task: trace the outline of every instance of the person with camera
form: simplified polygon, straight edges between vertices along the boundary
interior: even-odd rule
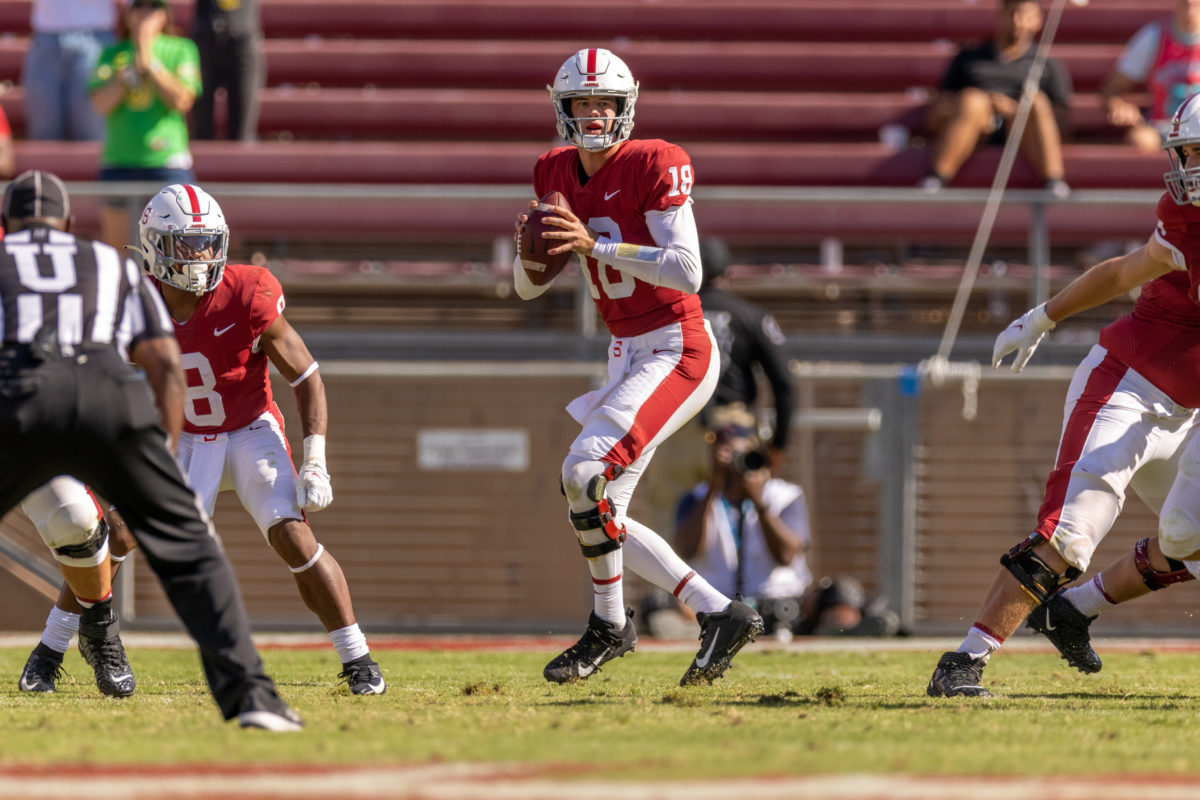
[[[746,419],[722,424],[713,435],[710,478],[684,495],[677,508],[675,540],[676,551],[718,590],[729,596],[741,595],[762,613],[768,634],[780,626],[800,633],[802,597],[814,581],[806,556],[810,541],[808,507],[802,487],[772,476],[768,456],[753,430],[754,421],[748,414]],[[774,610],[769,617],[763,609]]]

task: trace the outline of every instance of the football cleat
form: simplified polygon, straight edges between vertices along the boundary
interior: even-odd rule
[[[102,694],[112,697],[126,697],[135,693],[136,683],[119,635],[119,622],[116,612],[111,608],[111,599],[84,610],[81,616],[78,639],[79,652],[94,671],[97,686]]]
[[[545,680],[557,683],[567,683],[585,680],[600,669],[603,664],[634,650],[637,643],[637,633],[632,618],[634,611],[630,608],[626,608],[626,625],[620,630],[615,630],[613,624],[598,617],[594,611],[589,615],[588,627],[577,642],[551,661],[544,669]]]
[[[701,627],[699,651],[680,681],[680,686],[695,685],[707,685],[724,675],[732,659],[746,644],[754,640],[764,629],[763,619],[756,611],[741,601],[739,595],[726,610],[714,614],[697,613],[696,617]]]
[[[990,693],[979,684],[987,660],[972,658],[968,653],[954,652],[946,652],[940,658],[927,686],[927,694],[931,697],[955,697],[959,696],[978,697],[991,697]]]
[[[378,664],[372,660],[369,654],[343,664],[343,670],[338,677],[349,686],[351,693],[357,695],[380,695],[386,693],[386,684]]]
[[[1052,643],[1069,665],[1084,673],[1096,673],[1102,669],[1101,659],[1090,645],[1089,627],[1095,616],[1087,617],[1059,592],[1050,596],[1032,612],[1026,621],[1027,627],[1043,635]]]
[[[56,680],[63,675],[62,662],[65,654],[56,651],[40,641],[28,658],[20,677],[18,685],[19,690],[25,692],[33,692],[52,693],[56,691]]]
[[[296,732],[302,730],[305,725],[299,715],[273,692],[268,696],[260,696],[247,698],[237,718],[240,727],[264,730],[274,732]]]

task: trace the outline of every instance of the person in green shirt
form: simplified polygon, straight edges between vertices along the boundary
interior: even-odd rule
[[[121,10],[116,42],[101,53],[89,86],[91,103],[106,121],[106,132],[100,159],[99,181],[146,181],[158,186],[176,183],[194,183],[186,116],[201,89],[198,50],[192,40],[175,35],[170,6],[165,0],[129,0]],[[136,238],[130,235],[130,207],[141,209],[146,198],[113,196],[100,203],[100,239],[116,248]]]

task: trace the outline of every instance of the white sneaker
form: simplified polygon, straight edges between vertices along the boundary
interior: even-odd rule
[[[237,719],[240,727],[260,729],[275,732],[294,732],[302,730],[303,723],[299,715],[278,697],[273,695],[269,699],[255,698],[245,703],[244,710],[238,714]]]
[[[941,178],[936,175],[931,174],[926,176],[917,184],[917,188],[928,194],[936,194],[945,188],[945,183]]]

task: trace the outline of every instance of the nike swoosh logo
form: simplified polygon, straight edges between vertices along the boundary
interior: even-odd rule
[[[215,328],[213,332],[214,337],[218,337],[231,329],[236,326],[236,323],[232,323],[224,328],[219,329]]]
[[[697,668],[702,669],[707,667],[711,659],[716,643],[716,638],[715,635],[706,653],[702,656],[696,658],[695,664]]]
[[[606,192],[604,196],[604,200],[607,201],[617,194],[622,190],[620,189],[610,192]]]
[[[1047,632],[1052,631],[1056,629],[1056,626],[1051,623],[1050,614],[1049,608],[1046,611],[1046,621],[1045,625]]]
[[[24,674],[20,678],[20,689],[23,691],[36,691],[36,685],[30,682]]]

